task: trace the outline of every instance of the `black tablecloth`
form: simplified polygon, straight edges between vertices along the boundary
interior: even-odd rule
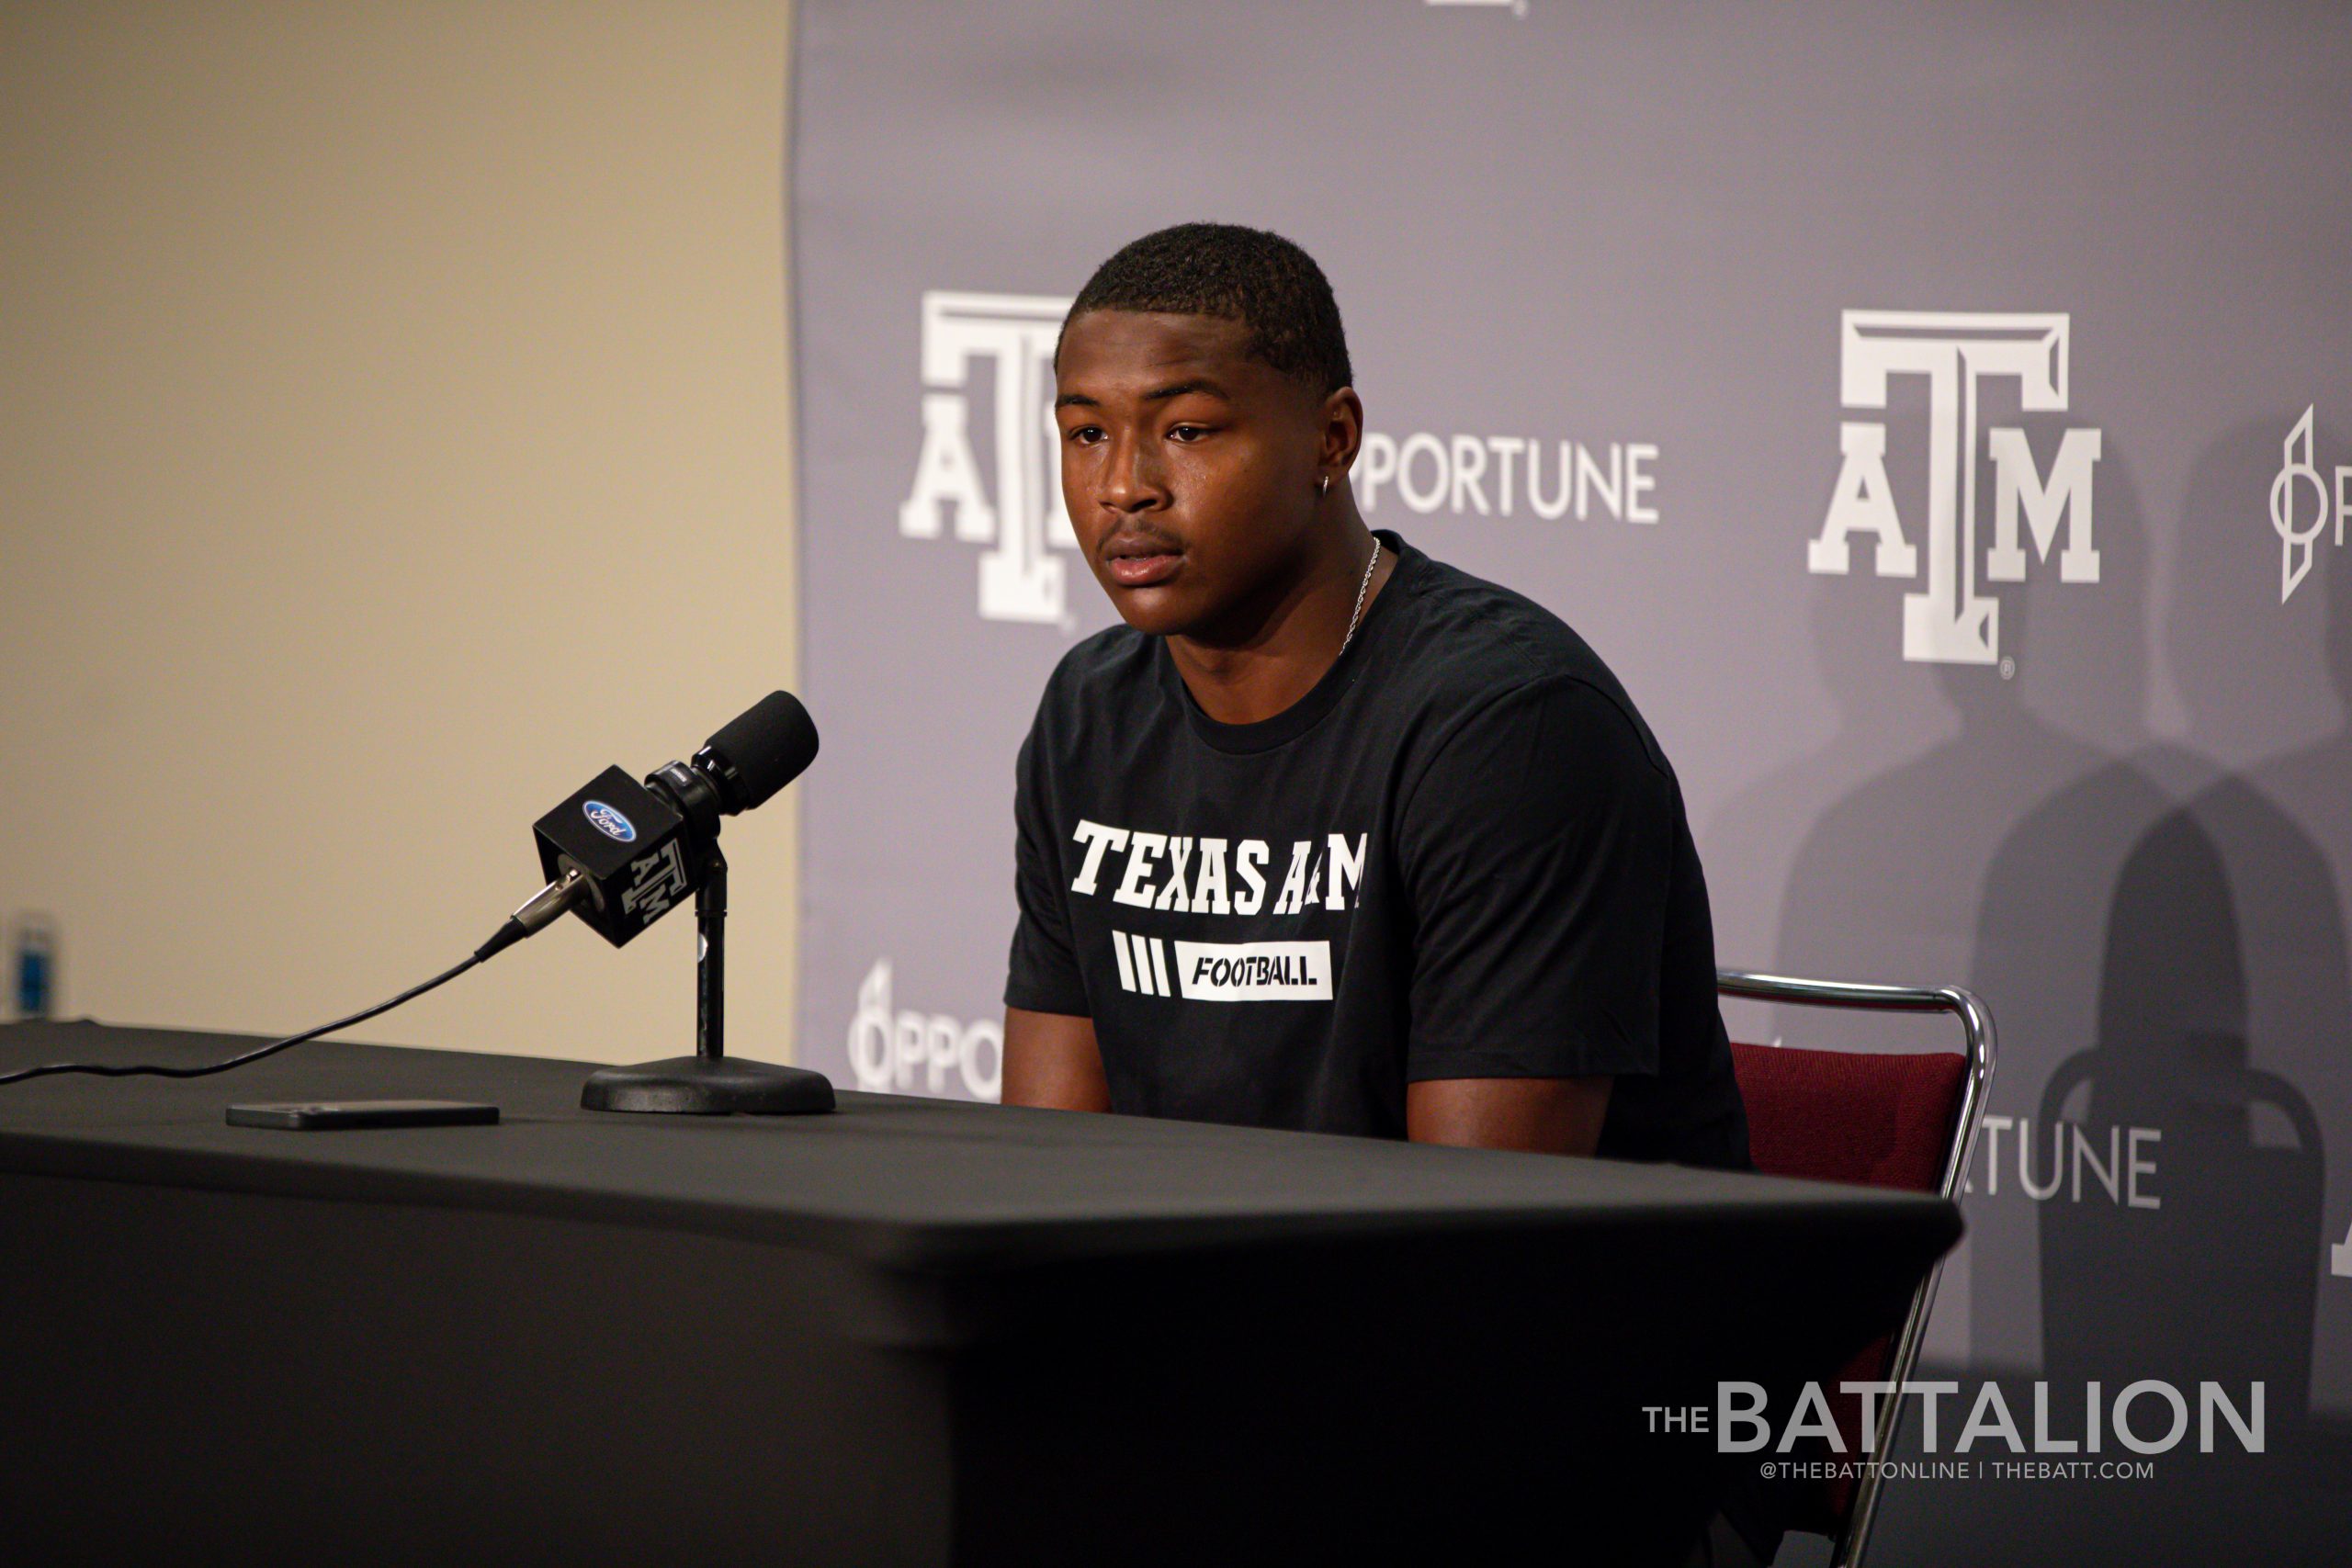
[[[1491,1485],[1585,1540],[1651,1548],[1697,1494],[1656,1475],[1682,1461],[1645,1435],[1640,1406],[1711,1399],[1717,1378],[1819,1375],[1890,1324],[1960,1221],[1941,1200],[1712,1172],[848,1093],[834,1115],[775,1119],[614,1116],[580,1110],[581,1063],[324,1043],[202,1080],[54,1078],[0,1088],[0,1159],[11,1340],[46,1335],[57,1359],[11,1386],[11,1427],[60,1437],[31,1457],[47,1488],[93,1506],[80,1463],[137,1453],[164,1495],[228,1485],[332,1521],[363,1519],[384,1554],[526,1543],[730,1553],[777,1537],[744,1522],[784,1508],[801,1561],[1182,1560],[1280,1540],[1294,1561],[1415,1540],[1480,1540],[1448,1497]],[[463,1387],[389,1389],[391,1409],[361,1418],[332,1398],[231,1400],[223,1390],[278,1376],[307,1337],[397,1337],[426,1382],[472,1333]],[[423,1097],[492,1100],[499,1126],[297,1133],[226,1126],[229,1101]],[[0,1070],[39,1059],[208,1061],[249,1043],[232,1037],[72,1024],[0,1028]],[[767,1456],[764,1485],[722,1507],[691,1495],[747,1446]],[[323,1443],[348,1461],[353,1422],[407,1457],[392,1476],[304,1460]],[[602,1418],[652,1427],[598,1444],[566,1426],[593,1384]],[[633,1501],[575,1539],[555,1492]],[[461,1301],[416,1304],[406,1283],[436,1251]],[[239,1443],[303,1474],[301,1490],[228,1465]],[[504,1467],[539,1478],[530,1497],[466,1479]],[[275,1314],[283,1335],[222,1334],[217,1317]],[[907,1492],[865,1483],[859,1457],[900,1467]],[[435,1433],[433,1412],[463,1407],[485,1425]],[[775,1396],[746,1404],[722,1390],[737,1377]],[[417,1515],[430,1491],[465,1527]],[[636,1405],[608,1402],[645,1362]]]

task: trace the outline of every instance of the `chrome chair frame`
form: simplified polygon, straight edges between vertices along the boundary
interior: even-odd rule
[[[1965,1037],[1965,1068],[1962,1091],[1941,1180],[1941,1196],[1958,1201],[1984,1111],[1996,1052],[1996,1028],[1988,1008],[1972,992],[1957,987],[1919,987],[1815,980],[1718,969],[1718,993],[1758,1001],[1873,1011],[1953,1014],[1960,1021]],[[1905,1402],[1900,1392],[1915,1368],[1942,1268],[1939,1258],[1917,1291],[1896,1340],[1890,1372],[1898,1393],[1881,1405],[1870,1457],[1884,1460],[1898,1436]],[[1881,1472],[1874,1467],[1860,1478],[1843,1532],[1833,1544],[1832,1568],[1859,1568],[1873,1526],[1882,1483]]]

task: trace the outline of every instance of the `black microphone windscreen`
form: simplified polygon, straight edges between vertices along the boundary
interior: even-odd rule
[[[816,757],[820,744],[816,729],[803,705],[788,692],[775,691],[712,735],[705,748],[727,764],[738,780],[741,800],[731,804],[734,811],[750,810],[766,802],[806,770]]]

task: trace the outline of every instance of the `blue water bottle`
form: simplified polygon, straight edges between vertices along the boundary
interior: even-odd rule
[[[53,1007],[54,953],[54,928],[46,917],[28,915],[19,919],[15,958],[15,995],[19,1019],[38,1020],[50,1018]]]

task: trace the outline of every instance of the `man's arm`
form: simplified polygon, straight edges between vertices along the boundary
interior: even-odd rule
[[[1673,781],[1636,720],[1612,694],[1577,676],[1546,676],[1491,699],[1464,717],[1408,790],[1400,824],[1400,863],[1416,918],[1407,1069],[1407,1134],[1417,1141],[1595,1154],[1615,1077],[1658,1071],[1659,979],[1679,807]]]
[[[1598,1145],[1613,1078],[1607,1075],[1579,1077],[1453,1078],[1418,1081],[1407,1085],[1407,1134],[1412,1142],[1591,1156]]]
[[[1007,1008],[1004,1030],[1001,1093],[1002,1104],[1076,1111],[1107,1111],[1110,1108],[1109,1093],[1091,1018]]]

